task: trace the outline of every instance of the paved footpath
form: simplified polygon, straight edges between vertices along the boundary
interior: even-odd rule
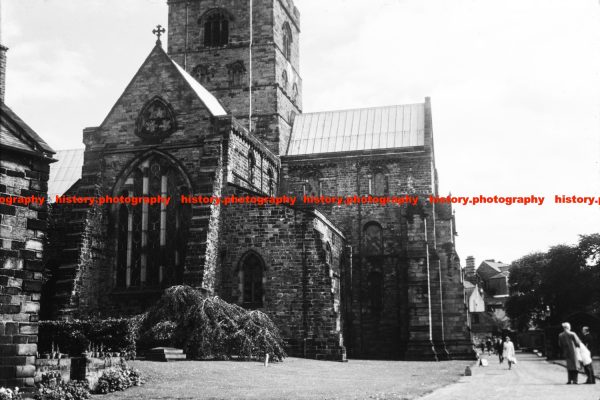
[[[551,400],[564,400],[568,399],[587,400],[600,400],[600,382],[595,385],[582,384],[586,376],[579,374],[579,385],[566,385],[567,373],[564,367],[546,362],[544,358],[540,358],[533,354],[527,353],[517,353],[518,364],[509,371],[506,362],[499,365],[497,356],[488,356],[489,367],[472,367],[473,375],[469,377],[463,377],[456,383],[439,389],[418,400],[505,400],[509,399],[530,400],[538,399]]]

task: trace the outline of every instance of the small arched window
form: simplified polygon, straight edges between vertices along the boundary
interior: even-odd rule
[[[374,195],[378,195],[380,196],[388,194],[388,183],[387,176],[383,172],[379,171],[372,176],[370,183],[371,188],[370,193]]]
[[[305,179],[303,183],[303,195],[310,196],[321,196],[323,193],[322,186],[322,182],[319,175],[312,175]]]
[[[214,12],[207,16],[204,23],[204,45],[207,47],[218,47],[227,45],[229,40],[229,20],[225,14],[221,12]]]
[[[383,234],[382,227],[377,223],[373,222],[367,224],[364,228],[364,244],[365,254],[373,256],[376,255],[383,255]]]
[[[288,23],[286,22],[285,22],[282,29],[283,33],[283,53],[286,59],[290,60],[291,59],[292,49],[292,32],[290,27]]]
[[[235,87],[242,86],[244,82],[244,76],[246,72],[246,69],[242,61],[237,61],[232,63],[227,66],[228,71],[229,87]]]
[[[254,185],[254,174],[256,163],[255,156],[251,149],[248,154],[248,181],[250,185]]]
[[[241,297],[241,305],[248,309],[252,309],[261,308],[263,305],[263,281],[264,265],[259,256],[253,253],[251,253],[244,258],[240,269]]]
[[[268,194],[269,196],[273,196],[274,194],[274,177],[273,170],[270,168],[269,167],[267,171],[268,179]]]
[[[198,65],[192,69],[192,76],[201,83],[209,83],[211,78],[208,67],[204,65]]]
[[[373,314],[380,314],[383,309],[384,285],[383,274],[378,270],[374,270],[369,273],[368,279],[368,298],[370,309]]]
[[[296,102],[297,101],[298,93],[298,88],[296,83],[294,83],[292,89],[292,93],[291,98],[292,96],[292,101]]]
[[[285,90],[283,91],[287,91],[288,81],[288,76],[286,71],[284,70],[282,73],[282,88]]]

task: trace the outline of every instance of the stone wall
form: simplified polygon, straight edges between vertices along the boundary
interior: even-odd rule
[[[9,387],[25,387],[33,385],[35,368],[34,362],[37,349],[38,318],[40,295],[43,278],[43,268],[42,255],[47,225],[47,205],[34,203],[28,206],[0,204],[0,236],[2,244],[0,252],[0,386]],[[0,196],[46,196],[50,160],[33,155],[27,155],[2,149],[2,157],[0,161]]]
[[[343,336],[340,283],[341,265],[346,263],[345,238],[322,214],[306,209],[272,205],[270,206],[244,205],[222,206],[221,263],[218,292],[225,300],[235,303],[240,301],[240,290],[239,271],[244,257],[250,253],[257,254],[264,264],[264,301],[262,310],[270,316],[281,330],[289,346],[289,355],[338,360],[345,360]],[[234,185],[229,185],[227,193],[244,196],[252,193]],[[332,258],[328,261],[327,252],[330,247]]]
[[[228,111],[239,120],[243,126],[248,127],[249,103],[249,46],[250,32],[248,3],[235,0],[219,1],[185,1],[170,0],[169,13],[168,54],[200,81],[202,85],[217,97]],[[252,132],[258,137],[276,154],[284,154],[287,149],[293,116],[302,110],[302,83],[299,73],[299,51],[300,15],[292,1],[268,0],[253,3],[252,87]],[[229,41],[227,45],[216,47],[205,47],[203,26],[205,15],[216,9],[222,10],[229,18]],[[290,59],[286,59],[283,54],[283,26],[287,22],[292,34]],[[229,69],[234,63],[240,63],[244,70],[240,83],[231,84]],[[287,77],[287,83],[283,82],[284,70]]]

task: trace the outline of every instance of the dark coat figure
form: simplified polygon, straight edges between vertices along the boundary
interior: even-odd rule
[[[559,345],[562,351],[564,357],[567,363],[568,379],[567,384],[577,384],[578,378],[578,371],[577,371],[579,362],[576,349],[580,346],[581,341],[575,333],[571,331],[570,323],[563,323],[563,332],[559,336]]]
[[[494,344],[495,350],[499,358],[499,363],[501,363],[504,361],[503,352],[503,342],[502,340],[498,338]]]
[[[590,333],[588,327],[582,327],[582,335],[581,340],[583,344],[587,347],[590,352],[592,357],[594,356],[595,352],[595,345],[593,336]],[[584,369],[587,376],[586,384],[595,384],[595,375],[593,367],[593,363],[588,365],[584,365]]]

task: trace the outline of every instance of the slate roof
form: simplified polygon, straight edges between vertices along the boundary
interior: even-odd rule
[[[424,145],[425,103],[414,104],[311,113],[298,114],[295,118],[287,153],[288,156],[367,150],[400,148]]]
[[[58,150],[54,158],[58,160],[57,162],[50,165],[50,177],[48,183],[48,194],[50,202],[54,202],[56,195],[62,195],[75,183],[81,178],[84,155],[84,148],[76,149]]]
[[[18,150],[22,150],[39,153],[46,157],[51,157],[55,152],[40,136],[19,117],[4,103],[0,101],[0,145]]]

